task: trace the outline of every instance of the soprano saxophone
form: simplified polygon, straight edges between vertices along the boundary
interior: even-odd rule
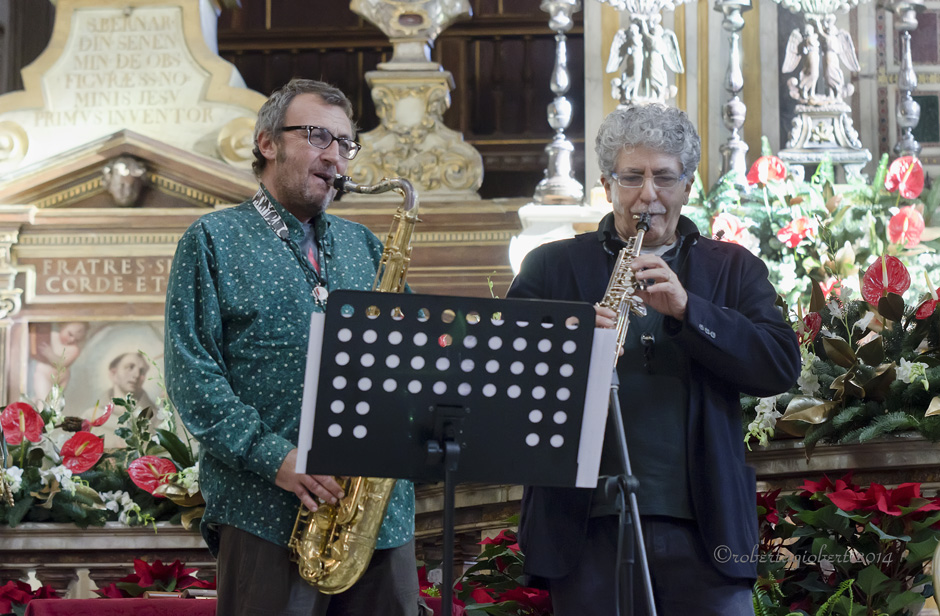
[[[371,559],[379,532],[396,480],[387,478],[349,477],[337,479],[345,495],[337,504],[322,503],[314,513],[301,504],[289,543],[292,560],[298,563],[300,576],[324,594],[336,594],[346,591],[355,584],[365,571]],[[336,175],[333,186],[339,191],[375,194],[396,190],[405,199],[395,214],[373,285],[373,291],[399,293],[403,291],[411,253],[411,237],[417,220],[418,206],[416,194],[411,183],[403,178],[386,179],[372,186],[359,185],[342,175]]]
[[[644,213],[634,217],[637,221],[637,233],[627,241],[626,245],[619,253],[605,294],[600,306],[612,309],[617,313],[617,346],[615,351],[613,364],[615,365],[625,342],[629,324],[630,313],[642,316],[646,314],[646,308],[641,299],[636,295],[636,291],[645,289],[645,285],[636,279],[635,273],[631,268],[632,261],[640,254],[644,237],[650,226],[650,214]]]

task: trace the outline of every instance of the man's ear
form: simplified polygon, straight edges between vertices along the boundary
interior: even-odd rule
[[[258,136],[257,144],[260,152],[268,161],[275,161],[277,150],[277,140],[267,131],[262,131]]]

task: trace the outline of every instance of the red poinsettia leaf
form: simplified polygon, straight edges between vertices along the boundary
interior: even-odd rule
[[[135,485],[153,495],[158,486],[168,483],[167,475],[177,473],[177,468],[171,460],[154,456],[142,456],[131,463],[128,467],[128,474]],[[162,495],[154,494],[158,497],[163,497]]]
[[[134,567],[137,579],[138,585],[144,588],[149,588],[153,586],[155,581],[151,566],[141,559],[134,559]],[[160,565],[160,560],[155,561],[155,565]]]
[[[906,206],[901,208],[899,212],[890,219],[887,231],[887,235],[890,242],[894,244],[902,244],[908,248],[912,248],[919,244],[925,228],[925,222],[922,214],[915,206]]]
[[[97,589],[94,592],[103,598],[128,598],[130,595],[121,590],[114,582],[105,587]]]
[[[43,431],[44,423],[38,412],[29,404],[22,402],[16,402],[7,406],[0,415],[0,426],[2,426],[5,441],[11,445],[19,445],[24,437],[31,442],[39,442]]]
[[[473,589],[469,596],[478,604],[494,603],[496,601],[491,594],[485,589],[481,587]]]
[[[853,490],[839,490],[825,495],[835,506],[841,510],[849,512],[862,509],[871,508],[872,503],[867,494]]]
[[[12,604],[18,604],[20,605],[28,603],[33,597],[31,589],[29,585],[19,581],[10,581],[0,587],[0,609],[5,613],[12,612]]]
[[[889,192],[900,191],[900,196],[909,199],[915,199],[920,195],[924,187],[924,175],[923,168],[919,160],[912,156],[904,156],[897,159],[890,164],[885,180],[885,187]]]
[[[503,529],[496,537],[490,538],[485,538],[478,543],[481,545],[508,545],[516,543],[517,539],[515,533],[508,529]]]
[[[910,287],[911,279],[909,272],[902,262],[895,256],[883,256],[870,265],[863,278],[862,289],[862,296],[870,304],[877,305],[880,298],[889,292],[901,295]]]
[[[782,160],[774,156],[760,156],[753,164],[747,174],[746,179],[749,184],[765,184],[769,181],[780,181],[786,177],[786,168]]]
[[[104,444],[102,439],[88,432],[81,431],[76,433],[68,440],[64,444],[61,451],[64,466],[77,475],[90,469],[99,461],[103,454]]]

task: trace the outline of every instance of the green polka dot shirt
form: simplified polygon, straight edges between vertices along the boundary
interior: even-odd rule
[[[311,312],[321,311],[312,294],[313,267],[297,256],[304,232],[303,225],[271,197],[272,203],[287,225],[296,252],[269,227],[250,202],[202,216],[184,233],[177,248],[168,284],[165,319],[165,374],[168,393],[186,426],[200,444],[200,485],[207,504],[201,528],[211,551],[218,553],[218,525],[230,525],[286,547],[300,503],[295,495],[275,486],[275,475],[285,457],[297,442]],[[323,213],[313,224],[320,244],[329,289],[370,290],[383,249],[380,240],[365,226]],[[414,491],[412,482],[401,480],[396,484],[378,539],[377,549],[397,547],[410,541],[414,533]]]

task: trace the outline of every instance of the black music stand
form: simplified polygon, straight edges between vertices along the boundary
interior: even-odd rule
[[[349,291],[332,292],[326,314],[314,314],[311,330],[297,466],[298,472],[352,476],[390,477],[420,481],[445,481],[443,592],[444,615],[450,616],[452,607],[455,484],[462,481],[472,481],[565,487],[596,487],[616,341],[614,331],[594,329],[594,307],[581,303],[453,297]]]

